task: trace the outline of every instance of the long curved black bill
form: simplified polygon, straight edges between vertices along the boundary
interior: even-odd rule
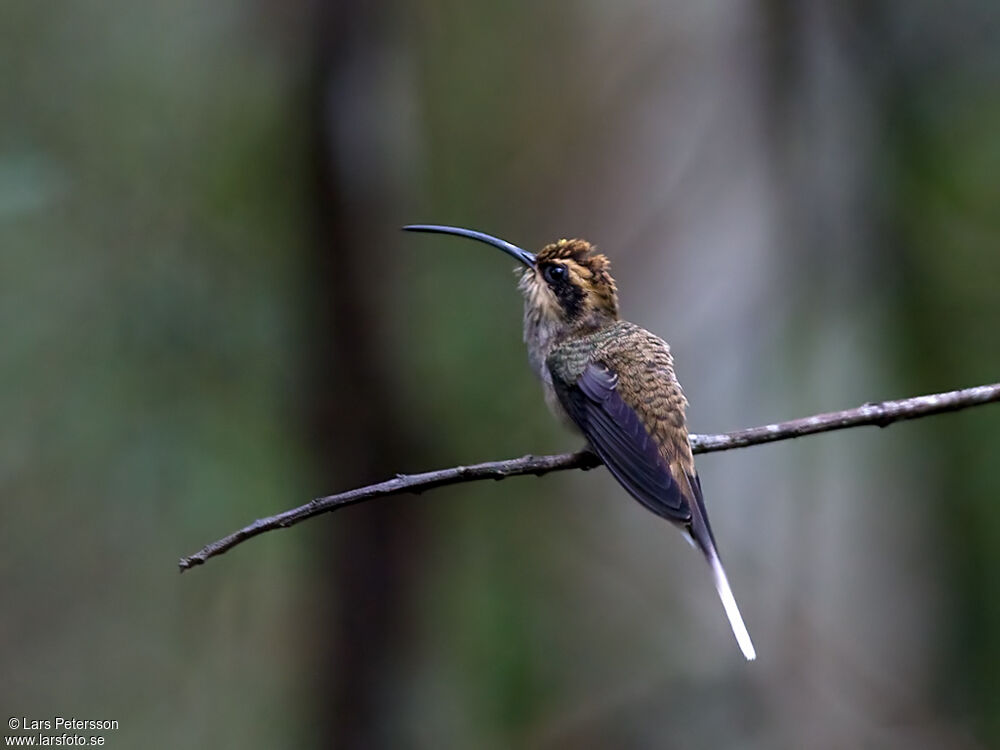
[[[464,237],[482,242],[497,248],[510,255],[531,268],[535,267],[535,255],[503,240],[484,233],[473,230],[455,227],[438,225],[412,224],[401,227],[406,231],[448,234]]]

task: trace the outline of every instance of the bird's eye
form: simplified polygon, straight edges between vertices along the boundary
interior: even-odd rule
[[[564,281],[567,277],[567,271],[566,267],[560,264],[555,264],[544,267],[543,276],[549,284],[556,284]]]

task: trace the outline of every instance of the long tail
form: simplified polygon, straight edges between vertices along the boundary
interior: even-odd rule
[[[756,658],[756,652],[732,592],[724,569],[718,554],[714,538],[705,509],[700,482],[697,476],[685,475],[694,501],[690,525],[685,532],[693,546],[700,548],[712,569],[714,582],[737,642],[746,659],[750,662]]]
[[[707,555],[713,574],[714,582],[737,642],[745,657],[749,661],[756,659],[756,652],[730,587],[725,571],[717,554],[713,552]]]

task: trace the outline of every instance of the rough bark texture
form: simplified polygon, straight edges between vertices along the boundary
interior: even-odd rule
[[[334,495],[317,498],[305,505],[257,521],[208,545],[198,552],[179,561],[180,571],[197,566],[247,540],[270,530],[289,527],[309,518],[377,498],[407,493],[416,494],[447,485],[490,479],[496,480],[529,474],[539,476],[552,472],[573,469],[587,470],[602,464],[591,452],[582,452],[543,456],[528,455],[520,458],[456,467],[410,475],[398,474],[392,479]],[[974,407],[1000,400],[1000,383],[904,399],[865,404],[857,408],[833,412],[717,435],[691,435],[692,451],[697,454],[729,450],[853,427],[872,425],[884,427],[896,422]],[[358,566],[355,558],[350,565]]]

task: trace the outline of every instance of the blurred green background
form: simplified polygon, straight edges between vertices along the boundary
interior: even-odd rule
[[[884,399],[996,381],[1000,369],[1000,17],[993,2],[550,3],[113,2],[3,3],[0,15],[0,706],[8,717],[118,719],[107,747],[483,748],[728,747],[753,748],[983,748],[1000,746],[1000,411],[994,406],[877,430],[854,430],[700,458],[699,466],[717,536],[760,659],[750,666],[740,658],[703,564],[672,529],[627,498],[603,470],[462,486],[368,504],[257,539],[180,577],[175,560],[256,517],[399,472],[580,447],[548,415],[525,361],[511,262],[481,246],[399,233],[401,223],[428,221],[477,227],[533,249],[558,236],[586,236],[612,257],[625,315],[671,341],[696,432],[716,432]]]

